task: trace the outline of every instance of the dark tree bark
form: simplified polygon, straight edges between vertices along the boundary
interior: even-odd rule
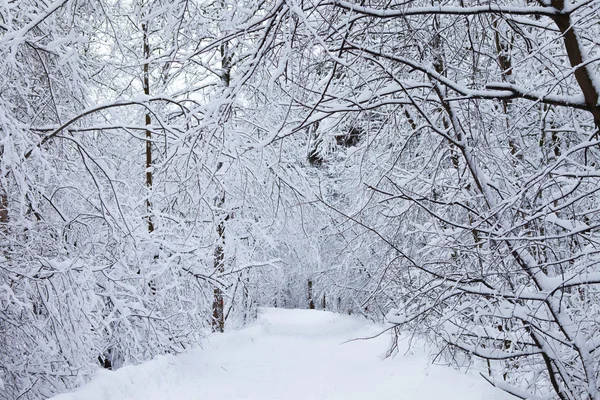
[[[224,314],[224,300],[223,293],[220,287],[215,287],[212,308],[213,312],[212,319],[212,328],[213,332],[224,332],[225,315]],[[224,258],[225,254],[224,252],[225,230],[225,219],[218,222],[217,229],[218,240],[214,255],[214,268],[219,273],[224,273]],[[223,194],[217,203],[217,207],[222,207],[225,202],[225,195]]]
[[[312,293],[313,283],[309,278],[307,287],[308,295],[308,301],[309,309],[315,309],[315,306]]]
[[[599,95],[598,90],[595,86],[590,72],[587,65],[582,65],[584,61],[583,50],[580,45],[578,37],[572,26],[571,13],[565,11],[565,4],[564,0],[552,0],[552,6],[561,12],[551,17],[560,31],[563,38],[564,45],[571,65],[574,69],[574,74],[578,84],[584,96],[585,102],[593,116],[596,129],[600,129],[600,109],[598,106]]]
[[[212,311],[212,328],[213,332],[224,332],[225,319],[223,291],[219,286],[214,288]],[[225,226],[228,216],[220,219],[217,226],[217,244],[214,255],[214,268],[219,273],[224,273],[224,262],[225,254],[224,250],[225,238]],[[221,74],[220,78],[224,88],[229,87],[231,79],[231,67],[229,50],[227,42],[220,45],[221,67]],[[215,205],[218,210],[217,212],[221,213],[221,209],[225,206],[225,192],[221,188],[221,193],[217,198]],[[217,164],[217,171],[222,167],[222,163]]]
[[[153,160],[152,155],[152,134],[150,129],[151,121],[151,117],[149,112],[146,112],[145,117],[145,124],[147,128],[145,131],[146,142],[145,143],[145,162],[146,168],[145,177],[145,181],[148,191],[146,200],[148,233],[152,233],[155,229],[151,214],[152,206],[150,199],[150,194],[152,190],[153,182],[153,177],[152,164]],[[148,34],[148,23],[142,23],[143,41],[143,53],[144,57],[143,72],[143,89],[146,96],[150,96],[150,78],[149,70],[150,48]]]

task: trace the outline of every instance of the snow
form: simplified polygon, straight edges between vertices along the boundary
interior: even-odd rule
[[[428,7],[407,7],[403,9],[379,9],[361,6],[350,2],[340,0],[336,0],[334,4],[339,7],[359,13],[384,18],[403,17],[411,15],[433,15],[437,14],[446,15],[468,15],[477,14],[504,13],[516,15],[531,15],[534,13],[542,15],[554,15],[559,11],[554,8],[546,6],[536,7],[518,7],[502,6],[491,4],[468,7],[462,7],[442,6],[440,5]]]
[[[100,370],[90,382],[75,392],[56,396],[53,400],[239,400],[299,399],[390,400],[430,399],[461,400],[507,400],[513,398],[474,375],[468,375],[447,367],[431,365],[422,349],[407,354],[407,340],[401,340],[399,355],[394,358],[383,358],[391,338],[387,334],[368,340],[346,341],[350,339],[371,336],[382,331],[383,326],[371,324],[365,319],[315,310],[266,309],[261,311],[256,323],[242,330],[210,335],[203,346],[176,356],[161,356],[141,365],[124,367],[115,372]]]
[[[570,230],[572,234],[576,231],[584,231],[591,228],[590,226],[582,222],[574,220],[567,220],[559,218],[556,213],[552,213],[545,216],[545,221],[553,223],[565,229]]]

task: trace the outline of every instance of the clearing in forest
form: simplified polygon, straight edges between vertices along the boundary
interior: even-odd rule
[[[405,354],[408,340],[400,342],[400,352],[395,358],[384,358],[391,337],[387,334],[368,340],[346,341],[354,338],[370,336],[381,331],[382,327],[360,318],[313,310],[264,309],[255,323],[242,330],[209,336],[202,347],[176,356],[162,356],[141,365],[125,367],[115,372],[100,370],[92,381],[75,392],[56,396],[53,400],[333,400],[507,400],[512,398],[473,374],[465,374],[447,367],[431,365],[421,348]]]

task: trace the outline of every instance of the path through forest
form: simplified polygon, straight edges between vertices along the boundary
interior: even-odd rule
[[[364,319],[313,310],[294,310],[268,309],[262,310],[256,323],[243,330],[211,335],[203,347],[177,356],[165,356],[135,367],[125,367],[115,372],[99,371],[92,381],[73,393],[56,396],[54,400],[279,400],[307,400],[311,399],[334,400],[438,400],[507,400],[511,397],[492,387],[472,373],[466,375],[447,367],[430,365],[423,351],[417,348],[409,354],[403,354],[407,347],[407,341],[401,341],[401,352],[394,358],[383,358],[391,338],[386,334],[372,340],[346,341],[353,338],[369,336],[381,331],[382,327],[371,324]]]

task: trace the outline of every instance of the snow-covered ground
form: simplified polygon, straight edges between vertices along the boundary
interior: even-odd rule
[[[389,335],[384,335],[372,340],[345,341],[353,338],[369,336],[380,331],[382,327],[371,324],[363,319],[314,310],[267,309],[262,311],[256,323],[240,331],[211,335],[202,347],[177,356],[162,356],[142,365],[126,367],[114,372],[100,370],[92,381],[73,393],[56,396],[53,400],[306,400],[314,399],[327,400],[430,400],[507,400],[512,398],[473,375],[466,375],[447,367],[430,365],[424,353],[405,355],[402,350],[408,348],[405,341],[400,344],[401,352],[394,358],[382,358],[389,344]]]

